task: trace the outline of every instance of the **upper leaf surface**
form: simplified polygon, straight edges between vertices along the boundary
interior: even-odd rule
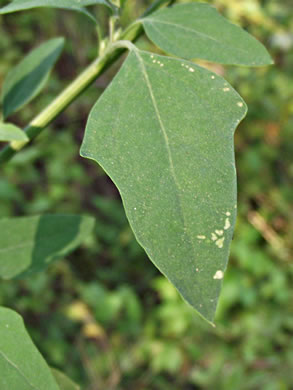
[[[159,47],[166,52],[187,59],[199,58],[224,64],[234,64],[250,66],[258,66],[272,64],[272,59],[262,44],[242,29],[231,23],[219,14],[215,8],[205,3],[187,3],[160,10],[142,20],[147,36]]]
[[[80,387],[76,384],[69,378],[63,373],[56,369],[51,369],[51,370],[56,381],[60,388],[60,390],[80,390]]]
[[[60,390],[54,379],[50,369],[41,355],[34,345],[25,328],[21,317],[16,313],[6,308],[0,307],[0,386],[1,390]]]
[[[17,65],[11,69],[4,81],[2,93],[3,115],[6,118],[34,98],[41,90],[44,86],[52,69],[61,53],[64,45],[64,38],[55,38],[44,43],[32,51]]]
[[[152,260],[177,288],[184,298],[206,318],[211,321],[214,317],[224,271],[226,267],[236,214],[236,179],[234,159],[233,136],[234,130],[246,112],[246,106],[242,99],[224,79],[190,62],[151,54],[134,49],[130,53],[117,76],[99,100],[90,114],[80,155],[96,160],[110,176],[120,191],[128,219],[137,239]]]
[[[34,8],[43,7],[58,8],[71,10],[81,12],[87,16],[96,23],[96,20],[92,14],[87,11],[84,7],[97,4],[102,4],[112,9],[115,7],[105,0],[14,0],[9,4],[5,6],[0,9],[0,14],[4,14],[11,13]]]
[[[43,215],[45,216],[21,217],[0,219],[0,277],[4,279],[9,279],[21,275],[25,272],[35,272],[47,267],[49,263],[56,259],[64,256],[73,250],[83,241],[87,238],[94,226],[94,218],[74,215]]]
[[[28,137],[26,136],[25,132],[18,127],[12,124],[6,123],[1,123],[0,121],[0,142],[3,141],[7,142],[12,141],[27,141]]]

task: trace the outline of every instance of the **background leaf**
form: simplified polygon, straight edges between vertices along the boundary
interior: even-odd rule
[[[90,217],[71,215],[44,215],[42,216],[10,218],[0,219],[0,229],[1,233],[0,240],[0,277],[4,279],[9,279],[18,276],[26,271],[30,273],[38,271],[44,268],[51,262],[56,259],[64,256],[81,244],[88,236],[93,228],[94,224],[94,219]]]
[[[44,43],[30,53],[17,65],[11,69],[4,81],[2,93],[3,115],[5,119],[14,112],[33,99],[41,90],[44,86],[49,76],[50,72],[55,64],[61,53],[64,45],[64,38],[55,38]]]
[[[119,73],[92,110],[89,118],[80,155],[96,160],[109,175],[120,191],[129,221],[137,239],[152,260],[177,288],[184,298],[208,320],[213,320],[224,271],[226,267],[236,214],[236,181],[233,144],[234,130],[246,113],[246,106],[242,99],[224,79],[190,62],[147,53],[135,49],[131,52]]]
[[[60,390],[80,390],[80,387],[76,384],[63,373],[56,369],[52,368],[51,370],[56,381],[60,388]]]
[[[50,370],[43,358],[32,342],[24,326],[22,318],[15,312],[6,308],[0,307],[0,370],[1,374],[0,379],[0,386],[1,390],[30,390],[34,389],[41,390],[59,390]]]
[[[112,9],[114,8],[110,3],[105,0],[14,0],[14,1],[0,9],[0,14],[5,14],[34,8],[45,7],[66,9],[70,10],[77,11],[84,14],[96,23],[96,20],[92,14],[87,11],[84,7],[92,5],[101,4],[106,6]]]
[[[166,52],[187,59],[199,58],[215,62],[226,64],[235,64],[251,66],[258,66],[272,64],[272,59],[262,44],[249,34],[239,27],[233,24],[219,14],[215,8],[207,4],[201,3],[187,3],[160,10],[142,20],[147,36],[159,47]]]
[[[8,123],[1,123],[0,121],[0,141],[6,141],[4,142],[15,141],[26,141],[29,139],[28,138],[23,130],[16,126],[12,124]]]

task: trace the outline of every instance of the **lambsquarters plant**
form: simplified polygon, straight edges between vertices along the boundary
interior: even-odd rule
[[[247,112],[246,104],[229,83],[218,75],[194,63],[192,59],[202,59],[217,63],[247,66],[261,66],[273,63],[271,57],[259,42],[239,27],[230,23],[208,4],[195,2],[155,1],[146,12],[123,31],[117,28],[120,12],[127,1],[85,0],[15,0],[0,9],[0,15],[42,7],[64,8],[79,12],[96,24],[95,17],[84,7],[96,4],[103,5],[109,9],[109,37],[100,38],[99,57],[28,124],[24,131],[8,121],[10,115],[20,109],[40,92],[63,49],[64,39],[59,37],[43,43],[26,56],[7,76],[2,86],[2,119],[0,125],[0,141],[9,142],[0,152],[0,165],[5,163],[34,139],[75,99],[126,51],[126,58],[119,71],[90,113],[80,153],[83,157],[95,160],[113,180],[120,192],[128,220],[137,240],[153,262],[178,290],[184,299],[206,320],[212,324],[227,263],[236,216],[236,176],[233,141],[234,131]],[[28,277],[30,273],[42,271],[49,263],[73,250],[89,235],[94,225],[94,217],[74,215],[42,215],[0,219],[0,276],[4,279]],[[63,375],[50,369],[32,343],[18,314],[4,307],[0,309],[0,390],[53,390],[77,387]],[[140,50],[134,43],[143,32],[164,54]]]

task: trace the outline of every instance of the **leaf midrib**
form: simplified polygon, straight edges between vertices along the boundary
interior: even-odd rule
[[[158,24],[162,24],[169,25],[173,27],[175,26],[176,28],[184,30],[190,32],[195,35],[198,35],[213,41],[222,46],[231,47],[228,43],[220,41],[202,32],[199,32],[198,30],[182,26],[182,25],[176,23],[159,20],[157,20],[153,18],[145,18],[147,19],[143,19],[143,23],[148,22],[150,22],[150,24],[153,24],[153,28],[154,28],[158,31],[159,31],[155,25],[156,23]],[[238,47],[237,48],[238,51],[246,53],[246,51],[245,50]]]
[[[5,353],[0,350],[0,355],[11,367],[17,371],[19,375],[23,378],[30,387],[35,390],[41,390],[37,388],[29,381],[29,380],[26,376],[15,363],[8,358]]]
[[[201,105],[201,102],[197,95],[193,90],[189,88],[191,86],[183,80],[181,80],[181,83],[186,85],[186,86],[194,97],[197,99],[199,105]],[[169,78],[178,81],[174,78],[173,74],[168,71],[165,66],[165,68],[160,68],[160,72],[163,72],[167,74]],[[204,100],[205,102],[209,107],[213,113],[216,113],[214,108],[210,104],[208,99],[204,97],[201,96],[201,100]],[[228,176],[223,171],[222,169],[221,171],[217,165],[213,165],[213,170],[215,170],[222,176]],[[228,133],[226,137],[227,137],[227,141],[229,141],[233,140],[233,133],[232,135]],[[199,156],[203,159],[207,158],[204,154],[203,155],[199,149],[197,152]],[[193,63],[189,63],[193,66],[197,67],[197,65]],[[146,64],[150,67],[152,65],[150,64]],[[209,164],[213,162],[208,160]],[[152,69],[157,70],[155,67]],[[149,53],[145,52],[146,53],[148,54]],[[191,76],[193,76],[192,73]],[[179,59],[178,62],[180,61]]]
[[[170,164],[170,171],[175,185],[180,212],[182,219],[184,229],[183,230],[187,236],[191,245],[193,250],[193,254],[195,255],[196,251],[192,240],[191,239],[190,235],[187,230],[188,229],[184,212],[180,195],[181,188],[176,177],[174,165],[168,136],[158,108],[157,104],[152,87],[147,71],[142,58],[139,54],[138,50],[134,49],[133,50],[137,58],[150,95],[151,100],[160,126],[161,131],[162,131],[168,155],[168,159]]]

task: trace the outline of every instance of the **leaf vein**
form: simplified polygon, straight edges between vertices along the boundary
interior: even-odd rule
[[[6,354],[1,351],[0,350],[0,355],[9,365],[13,367],[26,382],[31,388],[35,390],[40,390],[34,386],[28,379],[25,375],[19,368],[19,367],[8,358]]]
[[[191,28],[185,27],[179,24],[160,20],[158,21],[155,19],[148,18],[144,20],[143,19],[143,23],[148,22],[153,25],[154,30],[155,29],[163,35],[160,30],[159,30],[155,24],[155,23],[160,24],[168,25],[172,27],[176,27],[177,28],[185,31],[190,32],[195,35],[197,35],[215,42],[223,46],[229,46],[229,44],[225,42],[217,40],[217,39],[204,33]],[[245,50],[238,47],[233,49],[237,49],[239,51],[246,53],[246,51]],[[171,43],[174,44],[174,43],[175,42]]]
[[[221,176],[228,176],[228,174],[222,170],[221,171],[218,167],[218,160],[215,164],[212,160],[209,160],[207,166],[207,167],[211,167],[212,164],[212,169],[217,171]],[[190,92],[197,100],[198,104],[203,107],[203,111],[206,107],[202,105],[202,103],[194,90],[190,88],[190,84],[186,83],[183,79],[179,81],[187,86],[186,87]],[[175,81],[175,82],[179,82],[174,77],[167,69],[161,68],[158,70],[153,67],[152,67],[154,71],[163,72],[167,74],[168,74],[169,78]],[[216,112],[212,105],[210,104],[208,99],[202,96],[201,95],[201,100],[204,100],[206,104],[216,116]],[[200,157],[205,161],[206,157],[199,149],[197,152]],[[226,138],[230,141],[233,136],[233,135],[228,134]],[[213,120],[213,116],[211,115],[209,119],[211,121]],[[196,65],[192,63],[193,66],[197,66]],[[189,76],[193,77],[193,74]],[[152,66],[150,65],[148,64],[148,66]]]
[[[183,226],[184,234],[186,234],[193,250],[194,256],[196,252],[193,241],[187,231],[187,225],[185,216],[180,195],[181,188],[176,176],[172,155],[168,136],[167,132],[160,114],[151,83],[143,61],[137,51],[135,49],[135,53],[138,59],[142,73],[149,91],[152,103],[164,138],[167,151],[168,155],[168,158],[170,166],[170,170],[177,192],[177,197],[179,205],[181,217],[182,217]]]

